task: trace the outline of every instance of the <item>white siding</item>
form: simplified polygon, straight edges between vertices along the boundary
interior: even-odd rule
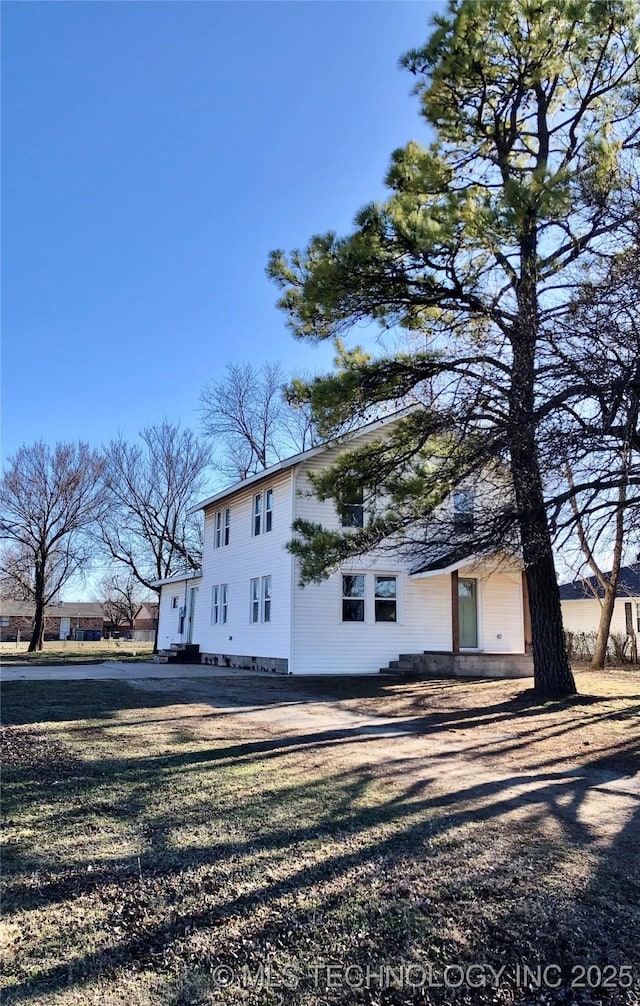
[[[460,570],[460,576],[474,576],[478,578],[479,592],[479,618],[480,636],[479,643],[482,650],[491,653],[524,653],[524,628],[522,586],[521,572],[496,571],[487,576],[478,570]]]
[[[200,579],[193,578],[162,585],[159,604],[158,650],[169,649],[172,644],[185,642],[184,637],[179,634],[180,608],[188,606],[188,588],[192,586],[199,587]],[[198,641],[195,635],[198,614],[196,605],[196,612],[194,612],[194,642]],[[173,597],[177,598],[177,608],[173,608]]]
[[[451,582],[449,573],[412,580],[403,561],[384,550],[353,561],[322,583],[301,587],[296,583],[293,602],[293,630],[292,669],[295,673],[374,673],[402,653],[418,653],[425,650],[452,651]],[[481,569],[460,570],[460,575],[475,576],[479,581],[479,615],[480,647],[490,652],[523,653],[524,641],[521,579],[518,571],[487,572]],[[296,477],[295,508],[297,517],[320,523],[330,529],[339,529],[340,523],[333,501],[320,502],[312,495],[307,473],[319,469],[330,460],[327,455],[309,460],[299,467]],[[375,573],[387,573],[398,576],[398,621],[394,623],[375,623],[373,586]],[[342,622],[342,572],[364,572],[366,576],[365,622]]]
[[[418,653],[425,650],[451,652],[451,574],[411,579],[406,564],[391,552],[382,549],[349,564],[343,572],[361,572],[366,575],[365,622],[342,621],[342,570],[320,583],[299,587],[296,564],[286,549],[294,517],[300,517],[337,530],[341,526],[333,501],[320,502],[315,496],[307,475],[333,462],[340,448],[332,448],[287,470],[242,489],[210,505],[205,515],[203,569],[198,591],[192,640],[205,653],[289,659],[289,669],[295,673],[374,673],[403,653]],[[522,583],[519,572],[476,570],[459,571],[479,579],[480,647],[491,652],[523,652]],[[182,640],[177,636],[178,612],[169,608],[172,595],[181,594],[180,606],[188,603],[184,588],[194,584],[183,581],[163,587],[160,608],[161,648]],[[374,583],[376,573],[397,576],[397,622],[375,622]],[[253,578],[272,577],[271,622],[252,624],[250,620],[250,583]],[[252,530],[253,501],[257,492],[274,491],[273,530],[254,537]],[[211,621],[212,585],[228,584],[228,622],[215,625]],[[230,544],[215,548],[215,513],[231,507]],[[374,433],[358,439],[360,443],[378,436]]]
[[[601,605],[599,600],[586,598],[582,600],[570,600],[561,602],[563,622],[565,630],[575,633],[597,633],[601,610]],[[625,601],[632,604],[632,612],[634,620],[634,627],[637,632],[638,606],[640,599],[636,599],[620,597],[616,599],[610,632],[615,633],[626,634]]]
[[[285,547],[291,536],[292,505],[291,486],[291,472],[287,471],[243,490],[212,506],[205,514],[203,569],[194,642],[200,643],[200,652],[290,658],[290,624],[292,559]],[[272,584],[271,622],[252,624],[250,620],[250,580],[271,575]],[[272,530],[256,536],[252,533],[253,500],[256,494],[273,488],[274,497]],[[211,625],[211,587],[228,583],[228,620],[226,624]],[[231,508],[230,545],[214,548],[215,514],[227,506]]]

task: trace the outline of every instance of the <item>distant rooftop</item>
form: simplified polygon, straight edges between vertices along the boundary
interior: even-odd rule
[[[596,596],[601,599],[605,592],[595,576],[591,576],[560,585],[560,600],[577,600],[592,599]],[[640,562],[620,568],[616,597],[640,597]]]

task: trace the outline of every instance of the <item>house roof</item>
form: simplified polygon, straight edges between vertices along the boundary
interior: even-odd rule
[[[240,490],[254,485],[290,468],[335,446],[339,443],[346,443],[367,432],[382,428],[395,422],[414,411],[419,406],[409,406],[381,419],[365,425],[351,432],[343,438],[329,441],[283,460],[233,485],[206,499],[189,510],[190,514],[205,509],[214,504],[222,501]]]
[[[470,550],[468,544],[458,547],[454,547],[449,549],[428,561],[422,563],[418,566],[410,571],[410,575],[413,577],[434,575],[440,573],[450,572],[463,566],[474,562],[478,558]]]
[[[139,606],[136,612],[135,618],[158,618],[159,602],[142,602]]]
[[[595,576],[577,579],[571,583],[562,584],[559,588],[561,600],[581,600],[599,598],[604,597],[604,591]],[[640,562],[631,565],[622,567],[620,571],[616,595],[618,597],[640,597]]]
[[[102,619],[104,617],[102,605],[96,602],[64,601],[65,602],[52,603],[45,606],[45,617],[51,618],[70,617]],[[0,605],[0,612],[6,616],[14,616],[33,617],[35,610],[35,604],[31,601],[1,600]]]
[[[173,576],[157,580],[151,582],[151,586],[162,586],[167,584],[183,582],[193,579],[201,578],[202,574],[201,570],[175,574]]]

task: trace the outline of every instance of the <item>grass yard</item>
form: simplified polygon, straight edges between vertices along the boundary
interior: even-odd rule
[[[4,808],[4,1003],[152,1006],[360,1004],[379,1006],[450,1002],[460,1004],[638,1003],[640,930],[638,736],[640,678],[637,673],[580,675],[580,698],[535,706],[521,682],[242,679],[161,683],[144,689],[114,682],[13,682],[3,686]],[[390,737],[357,717],[392,717],[397,728]]]
[[[153,652],[153,642],[137,642],[130,640],[105,640],[98,641],[48,641],[43,644],[44,648],[41,652],[28,653],[28,642],[14,643],[0,643],[0,661],[8,665],[66,664],[73,663],[95,663],[110,660],[148,660]]]

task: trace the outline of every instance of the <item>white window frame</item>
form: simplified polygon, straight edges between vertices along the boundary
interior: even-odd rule
[[[262,534],[271,532],[273,525],[274,499],[274,491],[272,487],[258,493],[254,494],[252,506],[252,536],[256,537]]]
[[[261,535],[262,525],[262,493],[258,493],[253,496],[252,517],[252,533],[254,537]]]
[[[342,528],[349,529],[356,531],[364,528],[365,523],[364,493],[362,489],[358,495],[360,498],[344,505],[340,509],[340,522]]]
[[[178,595],[173,595],[171,599],[171,606],[172,610],[178,609],[179,608],[180,596]]]
[[[228,546],[230,541],[230,532],[231,514],[231,510],[228,506],[224,511],[223,543],[224,546]]]
[[[365,573],[359,572],[350,572],[342,571],[340,583],[341,588],[340,603],[340,610],[341,620],[343,624],[365,624],[367,611],[366,597],[367,591],[367,578]],[[344,615],[345,609],[345,601],[356,601],[361,602],[362,610],[362,618],[350,619],[345,619]],[[345,593],[345,580],[347,577],[351,579],[358,577],[362,578],[362,594],[359,596]]]
[[[212,588],[211,617],[211,625],[217,625],[220,621],[220,589],[219,585],[213,585]]]
[[[383,623],[390,624],[397,623],[398,619],[398,576],[394,574],[375,573],[373,579],[373,587],[374,591],[373,598],[373,607],[374,621],[377,623]],[[388,602],[392,601],[394,605],[394,617],[390,619],[378,618],[378,601],[383,602]],[[377,584],[380,579],[385,580],[393,580],[395,585],[393,597],[378,594],[378,588]]]
[[[474,526],[475,496],[475,491],[470,488],[456,489],[452,494],[452,502],[453,524],[454,531],[468,534],[473,532]]]
[[[226,624],[228,619],[228,584],[225,583],[220,585],[220,604],[221,624]]]
[[[261,596],[260,591],[260,586],[261,582],[259,577],[250,579],[250,624],[258,624],[260,620],[260,600]]]
[[[272,584],[272,579],[271,575],[262,576],[261,589],[261,619],[263,623],[269,623],[271,620]]]
[[[214,544],[214,548],[220,548],[222,543],[222,511],[220,510],[216,512],[215,517]]]

